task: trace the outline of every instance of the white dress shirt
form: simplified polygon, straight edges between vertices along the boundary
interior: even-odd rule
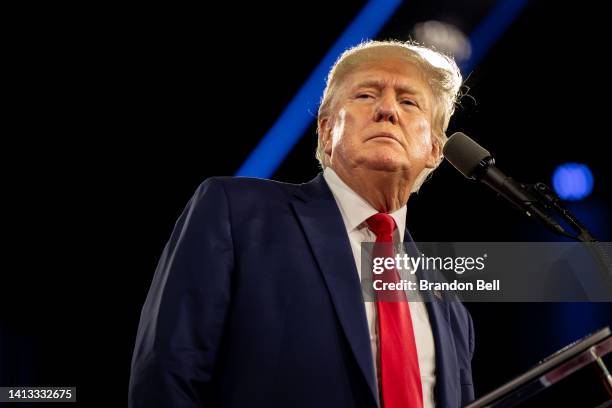
[[[324,172],[324,177],[332,192],[341,213],[349,238],[357,270],[361,280],[361,242],[376,242],[376,236],[367,228],[366,219],[379,212],[365,200],[344,183],[340,178],[331,168],[327,167]],[[423,396],[424,408],[434,407],[435,365],[435,346],[427,311],[424,302],[408,302],[412,320],[417,349]],[[378,362],[378,345],[377,314],[375,302],[365,302],[365,306],[375,370],[380,390],[380,382]],[[396,222],[397,228],[394,232],[393,242],[403,242],[407,208],[405,204],[403,207],[394,212],[389,214]]]

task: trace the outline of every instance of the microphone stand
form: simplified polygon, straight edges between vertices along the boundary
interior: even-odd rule
[[[561,201],[545,183],[525,184],[520,183],[505,175],[495,167],[495,160],[491,154],[466,135],[458,131],[450,137],[443,150],[444,156],[449,162],[467,178],[482,182],[490,187],[512,204],[527,216],[537,218],[548,228],[556,234],[581,242],[585,243],[600,269],[604,274],[604,280],[608,285],[609,292],[612,293],[612,264],[608,256],[599,243],[582,223],[577,220],[561,203]],[[575,230],[574,235],[563,228],[551,213],[555,214]]]
[[[600,244],[600,243],[582,223],[566,208],[562,204],[560,198],[545,184],[541,182],[529,185],[520,184],[525,190],[535,200],[525,204],[530,208],[535,209],[533,212],[547,227],[559,235],[571,238],[577,241],[587,243],[586,247],[595,260],[601,271],[603,271],[605,279],[612,289],[612,264],[609,257]],[[546,210],[553,211],[575,230],[576,234],[572,234],[568,232],[550,216],[537,207],[542,207]]]

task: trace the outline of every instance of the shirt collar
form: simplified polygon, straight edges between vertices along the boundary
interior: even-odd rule
[[[348,234],[356,229],[367,219],[378,212],[375,208],[371,206],[368,202],[351,189],[329,166],[324,171],[323,175],[340,209]],[[397,226],[400,239],[403,243],[404,236],[407,208],[406,204],[394,212],[389,214],[395,221]]]

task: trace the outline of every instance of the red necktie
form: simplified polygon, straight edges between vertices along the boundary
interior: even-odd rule
[[[383,408],[423,408],[422,390],[416,345],[410,311],[404,291],[395,291],[378,292],[376,302],[378,314],[380,369],[382,404]],[[378,213],[367,219],[368,228],[377,236],[376,244],[384,244],[375,246],[373,257],[394,257],[392,232],[397,228],[392,217],[384,213]],[[384,282],[399,282],[398,272],[394,269],[387,269],[380,275],[374,275],[373,280],[380,279]]]

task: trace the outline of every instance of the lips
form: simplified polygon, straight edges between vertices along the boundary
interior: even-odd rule
[[[370,140],[380,138],[384,138],[391,139],[403,146],[399,139],[392,134],[393,133],[385,132],[379,132],[381,133],[377,133],[367,139],[368,140]]]

